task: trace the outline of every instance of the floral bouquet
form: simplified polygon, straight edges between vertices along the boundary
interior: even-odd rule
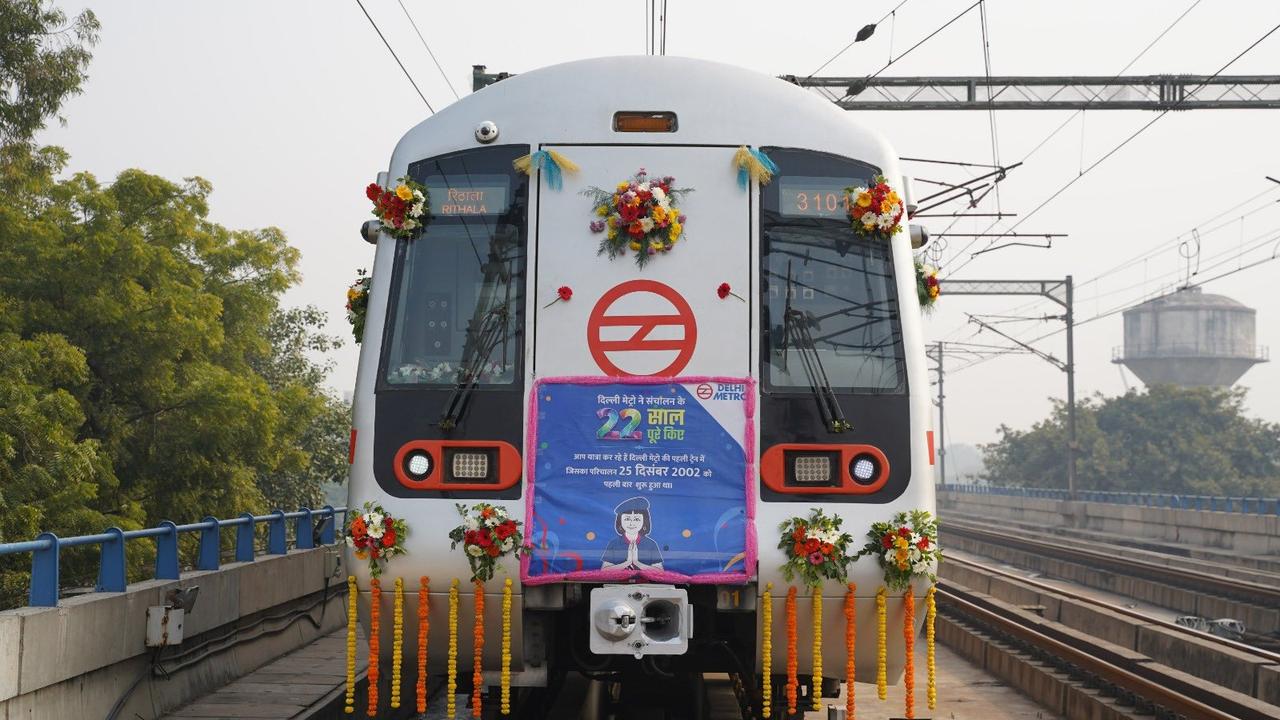
[[[900,222],[905,207],[900,196],[890,188],[884,176],[875,176],[870,187],[852,187],[844,189],[848,196],[848,214],[855,232],[866,237],[888,240],[902,229]]]
[[[915,578],[927,578],[932,582],[936,582],[936,567],[942,556],[937,539],[937,523],[929,512],[921,510],[897,513],[890,522],[874,523],[868,534],[869,541],[859,555],[872,555],[876,557],[884,572],[885,583],[891,590],[905,590]]]
[[[377,183],[372,183],[366,187],[366,195],[374,205],[372,213],[383,224],[383,229],[395,238],[409,240],[415,238],[425,224],[429,209],[429,199],[427,187],[407,177],[402,177],[393,190],[383,190]]]
[[[346,310],[348,322],[352,325],[352,330],[356,343],[361,343],[363,335],[368,303],[368,299],[371,286],[371,278],[363,268],[357,271],[357,280],[347,289],[347,297]]]
[[[840,530],[842,519],[837,516],[827,517],[820,509],[814,508],[807,518],[793,517],[780,524],[781,536],[777,547],[785,552],[787,560],[781,569],[788,583],[798,574],[806,585],[817,586],[827,579],[845,582],[847,578],[847,565],[857,557],[848,553],[854,538]]]
[[[473,580],[487,581],[493,578],[499,559],[505,556],[528,551],[519,528],[521,523],[508,517],[505,509],[485,503],[478,503],[469,509],[461,504],[455,505],[464,522],[449,532],[452,550],[462,543],[473,574]]]
[[[938,277],[938,268],[915,261],[915,270],[917,291],[920,307],[926,311],[931,310],[940,294],[940,285]]]
[[[599,219],[592,221],[589,226],[592,233],[606,233],[598,249],[598,254],[608,253],[610,260],[624,254],[628,248],[636,253],[637,266],[643,267],[654,254],[668,252],[682,236],[686,218],[676,206],[682,194],[692,190],[674,188],[674,177],[650,178],[643,167],[631,180],[618,183],[615,189],[610,191],[594,187],[584,190],[583,194],[593,198],[593,212]]]
[[[392,517],[378,504],[367,501],[364,505],[364,511],[351,517],[344,531],[344,538],[347,545],[354,549],[356,557],[361,560],[369,560],[370,575],[376,579],[382,572],[386,563],[393,557],[407,552],[404,546],[404,538],[407,533],[407,525],[404,520]]]

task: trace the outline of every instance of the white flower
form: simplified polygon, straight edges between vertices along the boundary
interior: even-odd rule
[[[666,193],[659,187],[653,187],[652,190],[652,194],[655,200],[656,200],[661,204],[665,206],[664,200],[666,199]]]
[[[420,207],[425,198],[422,192],[415,189],[413,192],[413,196],[416,201],[418,201],[417,206]]]
[[[895,551],[892,549],[885,551],[884,555],[884,559],[887,563],[891,564],[896,564],[896,558]]]
[[[658,201],[659,206],[666,210],[670,210],[670,199],[665,197]]]
[[[412,217],[416,218],[422,215],[424,210],[424,204],[420,201],[411,207],[410,213]]]
[[[380,526],[384,523],[384,517],[382,514],[375,512],[365,513],[364,518],[366,525],[371,526],[377,525]]]
[[[513,538],[509,537],[503,540],[500,547],[503,552],[508,552],[512,550],[513,546]]]
[[[892,228],[894,224],[894,216],[887,213],[881,215],[877,223],[881,230],[888,230]]]
[[[472,531],[476,530],[479,526],[479,522],[474,516],[468,515],[465,521],[465,525],[466,529]]]
[[[379,539],[384,535],[385,527],[380,519],[377,524],[370,524],[368,528],[368,535],[372,538]]]
[[[466,547],[466,553],[474,557],[478,557],[484,554],[485,551],[477,545],[470,545]]]
[[[928,574],[930,567],[930,562],[923,560],[919,560],[912,564],[911,568],[911,572],[916,575],[923,575]]]
[[[654,225],[653,220],[649,217],[645,217],[640,220],[641,227],[644,232],[649,232],[653,229]]]
[[[651,187],[649,182],[645,182],[638,185],[637,190],[640,191],[650,191]]]
[[[418,222],[412,219],[406,219],[403,223],[401,227],[405,230],[412,230],[418,226]]]
[[[875,227],[880,218],[877,214],[868,212],[861,217],[865,229],[871,229]]]

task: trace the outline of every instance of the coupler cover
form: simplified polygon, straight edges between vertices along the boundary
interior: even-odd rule
[[[685,590],[666,585],[609,585],[591,590],[590,605],[591,630],[589,648],[595,654],[632,654],[638,659],[646,655],[680,655],[686,652],[693,633],[693,614]]]

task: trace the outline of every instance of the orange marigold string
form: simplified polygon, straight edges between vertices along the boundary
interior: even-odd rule
[[[930,710],[936,709],[937,700],[936,683],[935,628],[936,608],[935,593],[936,587],[931,585],[926,594],[926,633],[927,655],[927,703]]]
[[[482,713],[482,697],[484,689],[482,671],[482,663],[484,640],[484,583],[479,580],[474,580],[474,594],[475,616],[473,632],[474,639],[472,718],[480,718]]]
[[[358,591],[356,578],[353,574],[347,578],[348,590],[346,666],[346,681],[345,714],[354,714],[356,683],[355,671],[357,651]]]
[[[404,597],[403,578],[396,577],[394,587],[393,622],[393,654],[391,698],[391,709],[399,709],[401,696],[400,688],[402,676],[403,644],[403,605]]]
[[[855,720],[855,692],[856,670],[855,650],[856,646],[856,583],[849,583],[844,605],[844,613],[846,625],[845,632],[846,656],[846,716],[848,720]]]
[[[375,717],[377,713],[378,699],[380,620],[380,582],[378,578],[371,578],[371,585],[370,628],[368,670],[367,669],[368,685],[367,693],[368,697],[367,717]]]
[[[766,583],[761,607],[762,617],[762,686],[761,691],[762,703],[761,714],[766,720],[771,717],[772,707],[772,622],[773,618],[772,595],[773,583]]]
[[[429,577],[423,575],[420,579],[420,586],[418,594],[418,625],[417,660],[416,709],[419,714],[426,713],[427,669],[427,656],[429,625]]]
[[[446,711],[447,717],[451,720],[455,718],[456,712],[457,668],[458,644],[458,627],[459,581],[456,577],[451,582],[449,596],[449,636],[447,666],[447,682]]]
[[[904,687],[905,689],[905,717],[909,720],[914,718],[914,622],[914,598],[912,590],[909,586],[904,595],[904,617],[903,634],[905,646]]]
[[[797,590],[795,586],[790,586],[786,597],[785,606],[787,629],[787,671],[786,694],[788,714],[793,716],[797,711],[798,670],[797,647]]]

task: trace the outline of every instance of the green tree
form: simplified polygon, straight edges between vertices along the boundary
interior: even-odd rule
[[[1096,396],[1077,405],[1077,487],[1084,489],[1205,494],[1280,495],[1280,426],[1244,416],[1244,389],[1186,388],[1159,385],[1111,398]],[[1066,488],[1066,406],[1057,401],[1049,418],[1022,432],[1001,425],[998,442],[983,446],[987,472],[985,478],[994,484]]]

